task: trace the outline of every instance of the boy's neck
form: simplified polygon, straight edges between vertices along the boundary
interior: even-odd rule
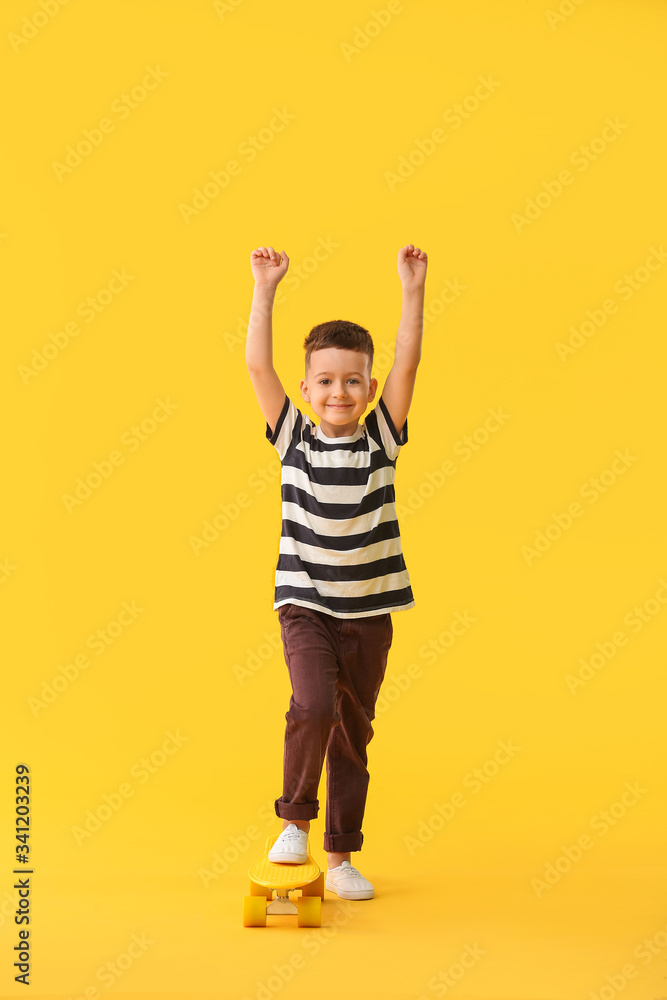
[[[320,419],[320,427],[325,436],[329,438],[345,437],[352,436],[356,431],[359,425],[358,418],[353,424],[343,425],[330,425],[327,421]]]

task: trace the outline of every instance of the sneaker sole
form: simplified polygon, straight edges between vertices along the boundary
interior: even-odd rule
[[[271,863],[286,863],[305,864],[308,858],[307,854],[300,855],[290,854],[273,855],[269,854],[268,858]]]
[[[341,898],[355,900],[367,899],[374,898],[374,890],[367,890],[347,891],[338,889],[326,880],[325,882],[325,886],[329,891],[333,892]]]

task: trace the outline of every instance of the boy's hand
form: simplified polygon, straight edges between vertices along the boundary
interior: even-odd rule
[[[251,252],[251,266],[256,285],[275,288],[286,273],[289,265],[289,259],[284,251],[280,254],[275,251],[273,247],[261,247]]]
[[[403,288],[419,288],[424,287],[428,260],[427,252],[421,251],[419,247],[415,248],[412,243],[400,249],[398,255],[398,272]]]

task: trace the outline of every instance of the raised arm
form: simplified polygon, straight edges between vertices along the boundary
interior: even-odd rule
[[[398,271],[402,286],[402,311],[396,339],[394,362],[385,382],[381,395],[398,433],[402,432],[411,404],[417,369],[421,356],[421,347],[423,328],[423,309],[428,258],[426,253],[411,244],[400,249],[398,256]]]
[[[272,347],[272,311],[277,285],[287,271],[289,259],[285,253],[279,254],[271,247],[261,247],[251,252],[251,266],[255,280],[254,290],[246,342],[246,365],[262,412],[270,428],[274,430],[283,407],[286,393],[273,366]]]

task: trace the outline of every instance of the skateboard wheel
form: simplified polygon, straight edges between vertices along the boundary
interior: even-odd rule
[[[299,927],[310,926],[321,927],[321,898],[317,895],[309,896],[303,895],[296,900],[297,910],[297,923]]]
[[[243,911],[243,925],[247,927],[252,926],[266,926],[266,898],[263,896],[253,896],[244,896]]]
[[[322,899],[326,898],[324,892],[325,887],[324,878],[324,873],[320,871],[320,875],[312,882],[302,888],[302,896],[318,896]]]
[[[273,890],[260,885],[251,880],[250,881],[250,896],[261,896],[270,901],[273,895]]]

